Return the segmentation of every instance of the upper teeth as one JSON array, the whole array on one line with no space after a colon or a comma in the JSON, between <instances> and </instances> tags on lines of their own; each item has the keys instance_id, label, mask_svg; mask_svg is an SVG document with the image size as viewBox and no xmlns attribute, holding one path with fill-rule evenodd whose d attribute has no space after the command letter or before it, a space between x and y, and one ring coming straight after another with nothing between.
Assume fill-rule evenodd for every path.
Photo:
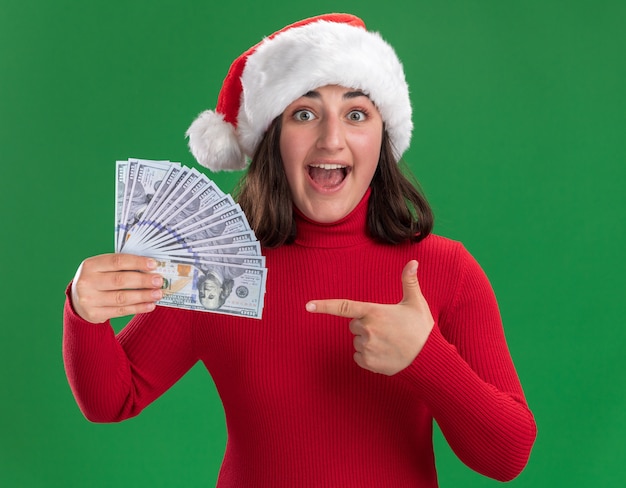
<instances>
[{"instance_id":1,"label":"upper teeth","mask_svg":"<svg viewBox=\"0 0 626 488\"><path fill-rule=\"evenodd\" d=\"M313 164L312 167L320 168L322 169L329 170L342 169L346 167L345 165L335 164Z\"/></svg>"}]
</instances>

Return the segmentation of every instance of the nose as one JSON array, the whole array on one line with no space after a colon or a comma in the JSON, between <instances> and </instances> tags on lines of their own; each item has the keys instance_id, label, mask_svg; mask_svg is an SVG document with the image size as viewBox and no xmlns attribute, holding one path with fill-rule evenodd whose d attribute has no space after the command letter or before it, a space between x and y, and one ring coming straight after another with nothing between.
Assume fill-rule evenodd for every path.
<instances>
[{"instance_id":1,"label":"nose","mask_svg":"<svg viewBox=\"0 0 626 488\"><path fill-rule=\"evenodd\" d=\"M344 128L341 119L336 115L326 115L319 125L319 132L317 142L318 149L334 152L340 151L345 146L345 137Z\"/></svg>"}]
</instances>

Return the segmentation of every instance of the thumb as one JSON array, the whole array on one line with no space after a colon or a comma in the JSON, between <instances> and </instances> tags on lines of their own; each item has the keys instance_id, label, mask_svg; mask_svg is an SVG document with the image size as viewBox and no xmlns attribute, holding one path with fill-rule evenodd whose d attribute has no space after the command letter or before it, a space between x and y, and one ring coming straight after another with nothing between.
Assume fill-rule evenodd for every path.
<instances>
[{"instance_id":1,"label":"thumb","mask_svg":"<svg viewBox=\"0 0 626 488\"><path fill-rule=\"evenodd\" d=\"M419 304L422 298L422 294L417 276L418 262L415 260L410 260L405 266L402 273L402 280L403 298L401 303L408 304Z\"/></svg>"}]
</instances>

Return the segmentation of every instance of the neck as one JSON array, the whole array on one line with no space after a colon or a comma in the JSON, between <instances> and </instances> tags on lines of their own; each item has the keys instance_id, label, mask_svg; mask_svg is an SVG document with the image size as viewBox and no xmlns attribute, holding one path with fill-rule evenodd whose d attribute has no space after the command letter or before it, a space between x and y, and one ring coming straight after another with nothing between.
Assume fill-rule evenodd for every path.
<instances>
[{"instance_id":1,"label":"neck","mask_svg":"<svg viewBox=\"0 0 626 488\"><path fill-rule=\"evenodd\" d=\"M333 223L319 223L303 215L299 210L295 209L297 233L295 244L306 247L339 248L356 245L370 240L369 233L367 227L367 218L370 190L368 189L359 204L347 215L343 218Z\"/></svg>"}]
</instances>

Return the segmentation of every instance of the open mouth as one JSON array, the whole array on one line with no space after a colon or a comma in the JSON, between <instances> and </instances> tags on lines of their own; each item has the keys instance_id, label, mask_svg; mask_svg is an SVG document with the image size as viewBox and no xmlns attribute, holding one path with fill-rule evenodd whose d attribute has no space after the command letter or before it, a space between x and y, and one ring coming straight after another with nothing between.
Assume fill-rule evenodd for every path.
<instances>
[{"instance_id":1,"label":"open mouth","mask_svg":"<svg viewBox=\"0 0 626 488\"><path fill-rule=\"evenodd\" d=\"M351 170L348 166L339 164L315 164L307 166L310 178L315 182L315 184L324 189L332 189L338 187L344 180Z\"/></svg>"}]
</instances>

